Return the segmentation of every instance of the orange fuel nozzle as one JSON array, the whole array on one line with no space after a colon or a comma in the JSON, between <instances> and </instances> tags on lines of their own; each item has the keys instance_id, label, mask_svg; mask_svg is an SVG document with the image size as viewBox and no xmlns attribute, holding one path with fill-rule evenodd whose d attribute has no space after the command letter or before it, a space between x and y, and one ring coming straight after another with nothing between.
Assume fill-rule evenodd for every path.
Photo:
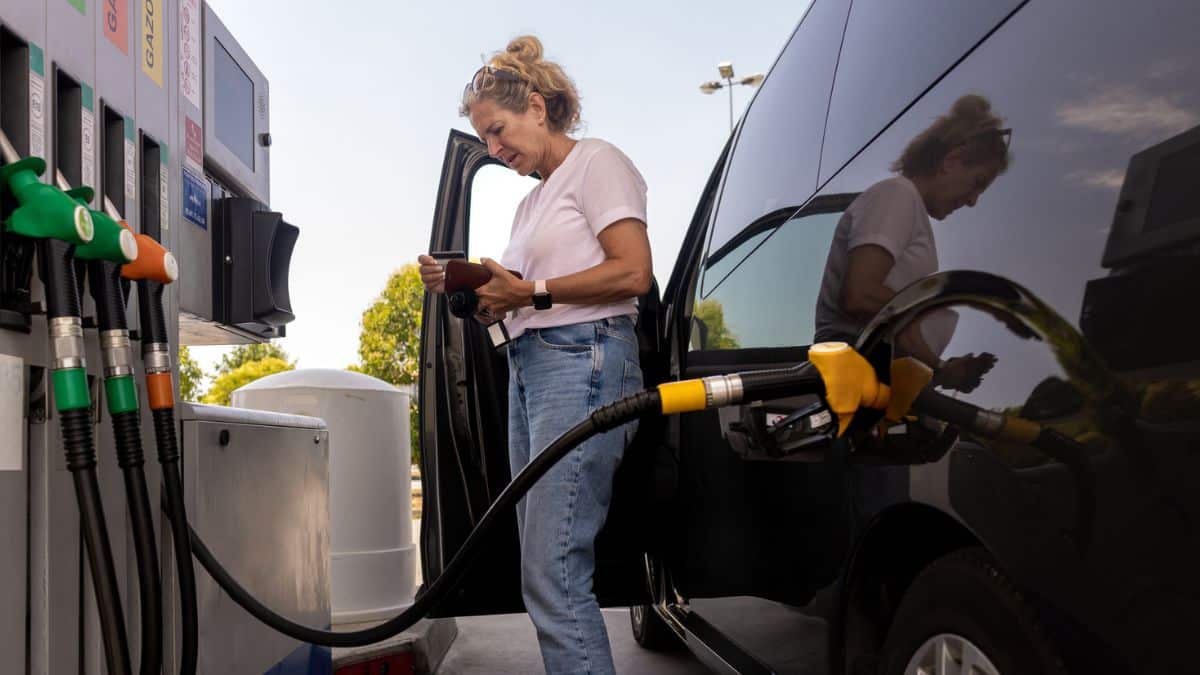
<instances>
[{"instance_id":1,"label":"orange fuel nozzle","mask_svg":"<svg viewBox=\"0 0 1200 675\"><path fill-rule=\"evenodd\" d=\"M173 254L150 236L143 234L136 234L135 238L137 243L138 253L136 260L122 267L122 277L131 280L151 280L166 284L170 284L178 278L178 269L177 262ZM120 221L121 225L127 229L133 230L125 221Z\"/></svg>"}]
</instances>

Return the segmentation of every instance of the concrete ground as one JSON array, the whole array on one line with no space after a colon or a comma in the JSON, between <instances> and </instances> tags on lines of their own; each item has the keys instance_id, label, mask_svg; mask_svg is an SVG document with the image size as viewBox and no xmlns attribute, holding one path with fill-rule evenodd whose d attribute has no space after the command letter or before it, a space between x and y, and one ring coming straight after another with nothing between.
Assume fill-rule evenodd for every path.
<instances>
[{"instance_id":1,"label":"concrete ground","mask_svg":"<svg viewBox=\"0 0 1200 675\"><path fill-rule=\"evenodd\" d=\"M535 632L527 614L517 614L455 618L457 635L437 672L441 675L498 675L504 673L534 674L544 672ZM685 649L663 654L651 652L638 646L633 638L627 609L607 609L602 611L606 623L617 673L633 675L698 675L709 672ZM413 521L414 544L419 541L420 519ZM419 566L417 584L421 582Z\"/></svg>"},{"instance_id":2,"label":"concrete ground","mask_svg":"<svg viewBox=\"0 0 1200 675\"><path fill-rule=\"evenodd\" d=\"M457 618L458 635L437 672L441 675L494 675L504 673L535 674L544 672L534 629L526 613L505 615ZM709 672L686 650L664 653L651 652L638 646L632 637L628 609L607 609L602 611L607 627L617 672L623 675L698 675Z\"/></svg>"},{"instance_id":3,"label":"concrete ground","mask_svg":"<svg viewBox=\"0 0 1200 675\"><path fill-rule=\"evenodd\" d=\"M826 625L796 608L756 598L695 599L690 606L718 629L781 674L823 673L828 671L823 646L827 642ZM527 615L522 613L496 616L456 617L457 635L436 672L441 675L494 675L511 673L532 674L544 672L534 629ZM709 672L685 649L667 653L650 652L637 645L632 636L627 609L603 609L617 672L623 675L697 675ZM414 544L420 530L420 520L414 520Z\"/></svg>"}]
</instances>

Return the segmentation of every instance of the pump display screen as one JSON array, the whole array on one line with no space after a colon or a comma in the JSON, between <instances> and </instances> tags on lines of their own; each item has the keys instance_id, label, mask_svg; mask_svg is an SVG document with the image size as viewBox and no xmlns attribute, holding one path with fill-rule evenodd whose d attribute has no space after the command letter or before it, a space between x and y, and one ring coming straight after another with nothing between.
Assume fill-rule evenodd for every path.
<instances>
[{"instance_id":1,"label":"pump display screen","mask_svg":"<svg viewBox=\"0 0 1200 675\"><path fill-rule=\"evenodd\" d=\"M255 169L254 154L254 92L252 80L222 45L219 40L215 40L214 69L214 94L215 132L218 139L251 170Z\"/></svg>"}]
</instances>

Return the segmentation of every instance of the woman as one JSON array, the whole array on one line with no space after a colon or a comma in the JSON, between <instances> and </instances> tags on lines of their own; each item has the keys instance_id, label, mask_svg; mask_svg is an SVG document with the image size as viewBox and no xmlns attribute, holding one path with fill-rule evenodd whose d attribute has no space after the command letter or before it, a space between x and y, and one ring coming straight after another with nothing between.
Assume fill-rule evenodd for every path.
<instances>
[{"instance_id":1,"label":"woman","mask_svg":"<svg viewBox=\"0 0 1200 675\"><path fill-rule=\"evenodd\" d=\"M495 276L477 291L482 317L504 317L509 334L509 454L514 476L553 440L598 407L643 389L635 334L636 298L648 291L652 279L651 256L646 231L646 186L635 166L620 150L603 140L571 138L580 120L580 101L572 82L557 64L545 60L539 39L527 35L514 40L474 75L464 91L461 108L492 155L523 176L536 173L541 179L516 209L509 243L500 262L481 260ZM607 515L614 475L634 425L593 438L574 450L534 486L517 508L522 557L522 588L526 607L536 627L545 666L548 673L613 673L614 669L607 634L592 587L595 539ZM422 281L430 292L443 291L442 268L430 256L420 256Z\"/></svg>"},{"instance_id":2,"label":"woman","mask_svg":"<svg viewBox=\"0 0 1200 675\"><path fill-rule=\"evenodd\" d=\"M938 271L937 253L930 218L942 220L963 206L971 207L1009 163L1008 141L1012 130L1001 128L1001 119L993 114L988 100L975 94L960 97L948 112L910 142L891 168L900 174L871 186L853 201L839 220L828 257L816 311L816 340L852 340L868 321L908 284ZM970 355L942 361L940 357L953 332L957 316L949 311L931 312L898 337L898 348L935 368L934 384L967 392L972 391L995 362L992 354Z\"/></svg>"}]
</instances>

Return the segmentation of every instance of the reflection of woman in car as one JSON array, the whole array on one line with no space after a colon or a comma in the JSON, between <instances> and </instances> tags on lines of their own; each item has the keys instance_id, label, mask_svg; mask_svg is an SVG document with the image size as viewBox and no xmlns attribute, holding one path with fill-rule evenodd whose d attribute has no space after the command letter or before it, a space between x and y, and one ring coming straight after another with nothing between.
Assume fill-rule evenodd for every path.
<instances>
[{"instance_id":1,"label":"reflection of woman in car","mask_svg":"<svg viewBox=\"0 0 1200 675\"><path fill-rule=\"evenodd\" d=\"M937 253L930 217L941 221L962 206L974 206L979 197L1009 164L1008 140L1011 133L991 111L989 100L975 94L959 97L948 114L941 117L908 144L900 158L890 167L900 175L878 182L859 195L840 218L829 252L816 311L816 340L852 340L868 321L908 284L938 271ZM934 384L965 391L973 390L995 361L990 354L964 356L942 361L941 356L953 332L957 317L949 311L931 313L897 337L898 348L935 368Z\"/></svg>"},{"instance_id":2,"label":"reflection of woman in car","mask_svg":"<svg viewBox=\"0 0 1200 675\"><path fill-rule=\"evenodd\" d=\"M600 406L643 389L635 329L636 298L649 290L652 276L650 251L646 231L646 184L630 160L619 149L599 139L574 139L567 135L579 125L580 103L575 88L558 65L543 59L541 42L529 36L515 39L472 77L464 92L461 110L487 145L489 153L523 176L536 172L541 179L517 208L502 264L484 259L494 278L477 290L481 315L506 318L509 335L509 455L514 475L557 437ZM518 505L524 602L537 630L546 670L551 673L613 673L614 668L604 623L592 589L595 539L607 515L614 476L632 426L597 436L576 448L541 479ZM445 277L433 257L421 256L421 274L427 290L442 292Z\"/></svg>"}]
</instances>

